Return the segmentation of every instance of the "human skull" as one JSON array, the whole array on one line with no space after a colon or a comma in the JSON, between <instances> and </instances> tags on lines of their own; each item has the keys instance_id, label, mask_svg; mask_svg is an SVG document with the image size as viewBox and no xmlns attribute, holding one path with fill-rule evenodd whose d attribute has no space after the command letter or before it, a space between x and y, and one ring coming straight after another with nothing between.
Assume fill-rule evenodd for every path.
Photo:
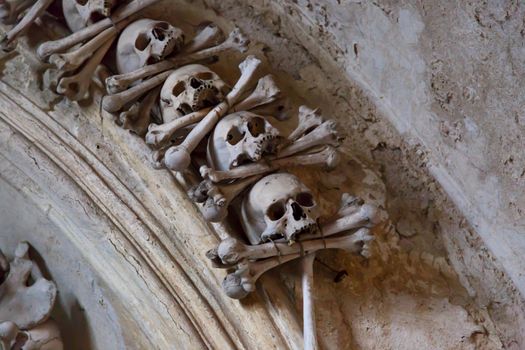
<instances>
[{"instance_id":1,"label":"human skull","mask_svg":"<svg viewBox=\"0 0 525 350\"><path fill-rule=\"evenodd\" d=\"M259 244L266 241L285 237L286 241L293 242L300 234L312 233L318 230L317 221L320 215L319 209L310 190L294 175L286 173L270 174L258 181L244 197L241 206L241 224L251 244Z\"/></svg>"},{"instance_id":2,"label":"human skull","mask_svg":"<svg viewBox=\"0 0 525 350\"><path fill-rule=\"evenodd\" d=\"M158 21L150 19L139 19L126 27L121 34L118 41L116 59L117 68L120 74L129 73L150 64L158 62L162 60L173 52L178 52L184 43L184 34L182 30L164 21Z\"/></svg>"},{"instance_id":3,"label":"human skull","mask_svg":"<svg viewBox=\"0 0 525 350\"><path fill-rule=\"evenodd\" d=\"M207 67L199 64L191 64L177 69L166 80L162 88L160 96L160 102L164 123L169 121L204 108L214 106L222 101L225 97L230 88L227 85L217 74Z\"/></svg>"},{"instance_id":4,"label":"human skull","mask_svg":"<svg viewBox=\"0 0 525 350\"><path fill-rule=\"evenodd\" d=\"M64 15L68 26L73 31L77 31L101 19L102 18L109 17L113 8L119 4L123 0L63 0L62 3Z\"/></svg>"},{"instance_id":5,"label":"human skull","mask_svg":"<svg viewBox=\"0 0 525 350\"><path fill-rule=\"evenodd\" d=\"M247 162L258 162L264 154L268 154L275 153L278 143L280 139L279 132L266 118L250 112L244 111L240 111L229 115L223 118L216 126L208 142L208 164L216 170L228 170L232 168L243 164Z\"/></svg>"}]
</instances>

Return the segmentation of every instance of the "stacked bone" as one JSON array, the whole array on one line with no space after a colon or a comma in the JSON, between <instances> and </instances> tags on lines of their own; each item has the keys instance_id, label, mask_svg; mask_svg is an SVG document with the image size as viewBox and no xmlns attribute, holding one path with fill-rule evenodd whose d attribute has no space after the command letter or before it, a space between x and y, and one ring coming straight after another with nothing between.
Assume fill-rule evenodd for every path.
<instances>
[{"instance_id":1,"label":"stacked bone","mask_svg":"<svg viewBox=\"0 0 525 350\"><path fill-rule=\"evenodd\" d=\"M57 291L54 283L44 278L39 268L29 257L29 244L22 243L16 248L13 261L9 262L0 250L0 349L5 350L17 349L24 350L62 350L63 346L59 330L55 322L49 317L54 306Z\"/></svg>"},{"instance_id":2,"label":"stacked bone","mask_svg":"<svg viewBox=\"0 0 525 350\"><path fill-rule=\"evenodd\" d=\"M217 267L230 269L223 284L227 296L239 299L253 291L256 280L266 271L289 261L301 258L303 269L303 300L305 349L317 348L312 291L313 287L313 264L316 252L322 249L339 248L368 257L370 240L369 228L375 223L375 209L344 193L340 210L328 219L322 220L320 210L312 193L297 177L286 172L288 168L314 166L329 170L336 167L339 159L337 149L342 140L335 123L322 117L318 111L302 105L298 111L298 127L286 137L282 136L276 123L286 118L281 112L286 99L271 75L260 75L261 60L249 55L239 66L241 75L231 89L219 75L203 64L214 60L225 51L246 51L249 40L236 28L225 39L222 31L212 23L203 25L192 40L185 42L185 32L164 21L132 18L137 12L159 0L134 0L130 2L93 0L63 0L64 17L73 33L67 37L41 44L37 53L42 60L48 60L54 67L46 72L48 87L72 100L79 101L88 97L92 78L116 40L115 67L118 74L105 78L107 94L101 102L105 112L117 114L117 123L141 136L153 150L153 164L198 179L188 193L209 222L221 222L231 214L239 218L249 245L230 237L206 254ZM50 1L38 0L21 22L24 29L45 10ZM28 5L30 0L10 0L17 5L3 17L13 22ZM4 39L6 47L23 31L15 27Z\"/></svg>"},{"instance_id":3,"label":"stacked bone","mask_svg":"<svg viewBox=\"0 0 525 350\"><path fill-rule=\"evenodd\" d=\"M0 22L7 25L15 24L8 32L4 34L0 40L0 47L4 52L12 51L16 45L16 39L28 31L30 27L39 17L43 15L48 8L52 4L53 0L4 0L0 2Z\"/></svg>"},{"instance_id":4,"label":"stacked bone","mask_svg":"<svg viewBox=\"0 0 525 350\"><path fill-rule=\"evenodd\" d=\"M205 67L197 64L189 65L187 64L206 62L222 52L235 50L245 52L248 41L238 29L234 29L225 40L222 32L215 24L208 24L202 28L192 40L185 45L181 45L181 49L173 56L163 60L153 60L144 53L159 44L154 34L147 42L148 50L137 46L143 28L128 28L119 39L117 54L117 66L120 74L106 78L106 85L109 95L103 98L103 109L111 113L120 113L119 120L123 126L142 136L146 133L148 127L152 120L152 111L157 104L160 96L162 112L158 118L165 127L176 118L195 110L200 115L204 112L203 108L210 107L221 99L226 91L226 85L220 82L218 77ZM189 75L195 76L194 89L200 92L192 95L197 99L188 104L180 107L181 113L169 103L169 95L175 93L173 89L181 87L175 81L179 82ZM190 120L188 126L198 121L199 116L191 116L185 115L185 120ZM196 87L197 82L201 82L202 86ZM128 46L128 50L123 49Z\"/></svg>"},{"instance_id":5,"label":"stacked bone","mask_svg":"<svg viewBox=\"0 0 525 350\"><path fill-rule=\"evenodd\" d=\"M141 34L146 42L153 35L161 36L166 39L158 46L156 51L150 53L150 61L161 60L180 48L183 38L182 31L164 22L143 19L133 22L133 16L142 9L159 0L137 0L124 4L120 0L107 1L95 0L81 1L82 5L76 0L63 0L64 16L73 33L66 37L53 41L46 42L40 45L37 51L40 59L49 61L53 67L46 71L45 82L47 87L59 94L65 96L70 100L79 101L87 99L90 95L90 88L93 79L103 60L121 32L121 37L129 37L129 33L142 30ZM132 50L129 46L121 50Z\"/></svg>"}]
</instances>

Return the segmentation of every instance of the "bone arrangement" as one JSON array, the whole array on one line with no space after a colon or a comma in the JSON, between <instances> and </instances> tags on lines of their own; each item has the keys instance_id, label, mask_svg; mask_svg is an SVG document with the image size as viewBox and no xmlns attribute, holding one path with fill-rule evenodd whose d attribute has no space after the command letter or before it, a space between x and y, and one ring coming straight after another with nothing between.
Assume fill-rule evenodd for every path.
<instances>
[{"instance_id":1,"label":"bone arrangement","mask_svg":"<svg viewBox=\"0 0 525 350\"><path fill-rule=\"evenodd\" d=\"M0 249L0 349L5 350L15 349L20 350L37 350L41 349L62 350L63 345L59 329L56 322L50 317L54 307L57 294L57 289L54 283L44 277L38 265L30 259L30 247L28 243L22 242L16 247L12 261L8 260Z\"/></svg>"},{"instance_id":2,"label":"bone arrangement","mask_svg":"<svg viewBox=\"0 0 525 350\"><path fill-rule=\"evenodd\" d=\"M143 139L152 149L151 166L177 172L191 185L188 193L208 222L221 222L233 216L240 224L245 237L229 237L205 254L215 266L228 270L223 282L224 293L239 300L254 291L256 281L264 272L292 260L300 260L303 268L303 309L305 349L317 348L313 302L313 261L317 250L336 248L369 257L370 228L375 224L375 208L348 194L342 194L340 209L335 213L323 216L315 196L296 175L285 172L292 167L320 167L328 171L337 167L339 158L337 149L343 140L335 122L324 118L318 110L302 105L297 112L298 126L288 135L282 135L278 125L292 114L286 111L287 99L271 74L264 75L259 58L248 56L239 64L240 76L233 86L228 85L219 75L207 66L228 51L246 52L250 43L247 37L237 28L226 35L214 22L200 26L192 38L174 24L138 16L139 11L159 0L108 1L98 0L62 0L62 11L71 34L59 39L42 43L38 46L37 55L51 66L44 74L45 87L73 101L89 99L94 77L104 77L106 93L102 100L102 108L115 116L116 123ZM2 21L15 25L1 40L3 50L16 49L16 40L51 4L53 0L6 0L0 4ZM101 63L113 49L115 60L108 65L115 68L113 72Z\"/></svg>"}]
</instances>

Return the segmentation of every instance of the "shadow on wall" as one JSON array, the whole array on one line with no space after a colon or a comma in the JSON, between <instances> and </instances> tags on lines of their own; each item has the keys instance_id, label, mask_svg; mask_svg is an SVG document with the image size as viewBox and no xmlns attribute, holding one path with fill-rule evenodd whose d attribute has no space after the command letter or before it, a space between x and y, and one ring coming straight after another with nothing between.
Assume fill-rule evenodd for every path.
<instances>
[{"instance_id":1,"label":"shadow on wall","mask_svg":"<svg viewBox=\"0 0 525 350\"><path fill-rule=\"evenodd\" d=\"M57 302L52 314L52 318L58 323L64 345L64 349L89 350L94 349L91 339L92 339L91 329L84 308L73 294L68 292L61 293L60 286L58 288ZM31 258L37 263L45 277L50 280L54 280L45 261L39 252L31 246L30 254Z\"/></svg>"}]
</instances>

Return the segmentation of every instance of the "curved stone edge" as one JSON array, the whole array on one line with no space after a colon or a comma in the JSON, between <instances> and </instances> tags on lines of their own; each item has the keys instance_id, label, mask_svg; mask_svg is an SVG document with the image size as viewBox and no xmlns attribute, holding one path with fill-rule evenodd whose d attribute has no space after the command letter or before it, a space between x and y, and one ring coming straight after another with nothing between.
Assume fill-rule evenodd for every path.
<instances>
[{"instance_id":1,"label":"curved stone edge","mask_svg":"<svg viewBox=\"0 0 525 350\"><path fill-rule=\"evenodd\" d=\"M5 83L0 83L0 119L10 127L4 126L4 134L12 134L3 141L2 154L19 167L27 177L42 184L41 188L53 198L53 205L61 208L68 217L55 217L61 227L68 227L68 237L85 253L84 257L103 278L105 282L117 295L122 308L131 305L122 317L127 328L131 327L132 332L151 342L149 346L169 348L175 344L212 348L257 348L262 345L279 348L288 347L296 341L282 341L290 335L282 335L261 305L247 310L240 304L228 300L222 296L219 278L210 272L199 252L189 251L181 253L186 247L178 247L167 232L116 176L86 148L48 114L43 111ZM203 223L187 227L179 224L178 231L196 229L209 238L215 237ZM190 207L189 221L199 221L195 208L184 201L177 206L185 211ZM72 193L81 204L83 213L62 201ZM193 256L201 265L191 266L184 256ZM105 232L107 237L93 236L93 226L100 232ZM174 192L179 192L179 198L170 198L175 202L185 195L173 185ZM54 188L58 182L67 183L62 189ZM107 269L109 261L112 269L121 270L117 273ZM86 218L91 228L82 229L86 224ZM49 182L50 173L56 180ZM267 337L267 333L281 336ZM175 208L168 208L172 215ZM105 245L104 250L99 249L101 244Z\"/></svg>"}]
</instances>

